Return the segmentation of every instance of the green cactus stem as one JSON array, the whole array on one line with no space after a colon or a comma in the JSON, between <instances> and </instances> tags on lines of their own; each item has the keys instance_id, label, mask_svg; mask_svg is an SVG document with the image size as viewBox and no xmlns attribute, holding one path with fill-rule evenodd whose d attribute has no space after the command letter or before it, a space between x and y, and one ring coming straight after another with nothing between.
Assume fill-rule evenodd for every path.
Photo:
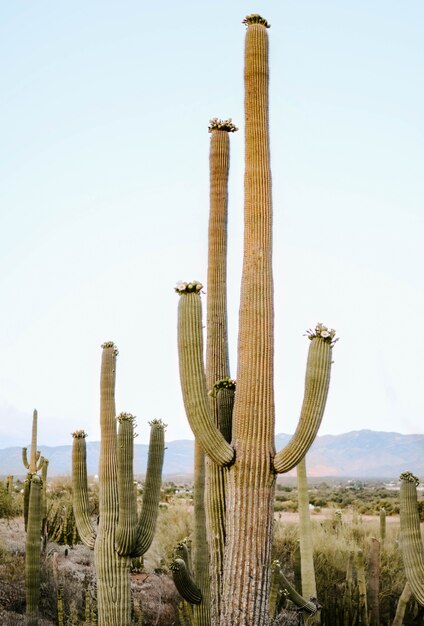
<instances>
[{"instance_id":1,"label":"green cactus stem","mask_svg":"<svg viewBox=\"0 0 424 626\"><path fill-rule=\"evenodd\" d=\"M411 588L408 582L406 582L398 601L397 605L396 612L394 619L391 626L403 626L404 622L404 618L407 606L412 597L412 593Z\"/></svg>"},{"instance_id":2,"label":"green cactus stem","mask_svg":"<svg viewBox=\"0 0 424 626\"><path fill-rule=\"evenodd\" d=\"M201 283L190 283L200 285L198 291L177 290L180 296L178 311L178 337L180 376L184 403L187 417L194 434L207 454L217 465L224 466L232 462L234 457L234 450L225 439L213 422L209 404L203 360L202 315L202 308L200 296Z\"/></svg>"},{"instance_id":3,"label":"green cactus stem","mask_svg":"<svg viewBox=\"0 0 424 626\"><path fill-rule=\"evenodd\" d=\"M323 417L329 387L332 359L332 348L337 340L333 329L329 330L324 324L318 323L314 331L308 331L310 342L306 369L304 397L299 421L295 433L287 446L277 453L274 460L275 470L279 473L285 473L294 468L305 455L315 439Z\"/></svg>"},{"instance_id":4,"label":"green cactus stem","mask_svg":"<svg viewBox=\"0 0 424 626\"><path fill-rule=\"evenodd\" d=\"M418 603L424 607L424 547L421 535L417 498L417 487L419 483L419 479L410 472L405 472L400 475L400 542L404 567L407 580L411 589L413 595Z\"/></svg>"},{"instance_id":5,"label":"green cactus stem","mask_svg":"<svg viewBox=\"0 0 424 626\"><path fill-rule=\"evenodd\" d=\"M380 543L376 538L372 537L369 558L369 579L368 586L370 605L370 626L380 626L380 604L379 600L380 592Z\"/></svg>"},{"instance_id":6,"label":"green cactus stem","mask_svg":"<svg viewBox=\"0 0 424 626\"><path fill-rule=\"evenodd\" d=\"M180 558L175 558L170 567L172 572L174 582L177 589L183 598L192 605L197 605L201 603L202 599L202 595L200 589L196 586L184 560Z\"/></svg>"},{"instance_id":7,"label":"green cactus stem","mask_svg":"<svg viewBox=\"0 0 424 626\"><path fill-rule=\"evenodd\" d=\"M59 585L57 593L57 612L58 626L63 626L65 625L64 618L64 600L63 585Z\"/></svg>"},{"instance_id":8,"label":"green cactus stem","mask_svg":"<svg viewBox=\"0 0 424 626\"><path fill-rule=\"evenodd\" d=\"M171 565L171 570L176 588L185 600L193 605L192 615L194 625L199 626L211 626L210 611L209 560L209 552L206 533L204 486L205 476L205 454L196 439L195 444L194 482L194 524L193 541L187 538L176 546L174 560ZM185 566L180 563L181 559Z\"/></svg>"},{"instance_id":9,"label":"green cactus stem","mask_svg":"<svg viewBox=\"0 0 424 626\"><path fill-rule=\"evenodd\" d=\"M231 441L232 415L234 392L222 393L226 380L231 382L228 349L227 310L227 254L228 232L228 184L230 153L229 133L238 131L231 119L223 120L212 118L208 129L211 134L209 158L210 202L208 233L208 258L206 332L206 383L209 390L209 405L213 422L229 445ZM213 601L211 605L211 625L218 624L221 602L221 595L225 538L226 496L226 469L206 455L206 506L210 561L210 582Z\"/></svg>"},{"instance_id":10,"label":"green cactus stem","mask_svg":"<svg viewBox=\"0 0 424 626\"><path fill-rule=\"evenodd\" d=\"M309 508L309 501L306 466L306 460L304 457L297 466L298 506L300 547L302 595L306 598L317 598L317 592L313 552L312 532ZM312 623L316 624L320 623L320 614L317 613Z\"/></svg>"},{"instance_id":11,"label":"green cactus stem","mask_svg":"<svg viewBox=\"0 0 424 626\"><path fill-rule=\"evenodd\" d=\"M12 475L8 475L6 481L6 486L7 492L10 496L13 492L13 482L14 476Z\"/></svg>"},{"instance_id":12,"label":"green cactus stem","mask_svg":"<svg viewBox=\"0 0 424 626\"><path fill-rule=\"evenodd\" d=\"M274 584L279 590L279 594L284 596L292 602L298 608L308 615L316 615L317 611L317 604L302 597L296 590L286 577L282 569L279 561L275 560L272 564L272 574L275 580ZM275 605L277 605L276 601Z\"/></svg>"},{"instance_id":13,"label":"green cactus stem","mask_svg":"<svg viewBox=\"0 0 424 626\"><path fill-rule=\"evenodd\" d=\"M358 613L359 623L365 626L369 626L367 599L367 590L364 559L363 551L359 549L356 551L355 558L355 563L357 576L358 598Z\"/></svg>"},{"instance_id":14,"label":"green cactus stem","mask_svg":"<svg viewBox=\"0 0 424 626\"><path fill-rule=\"evenodd\" d=\"M41 522L42 478L36 474L31 474L31 484L30 488L26 545L25 572L26 602L26 613L29 626L36 626L38 623L38 610L40 591L40 562L41 548L40 544Z\"/></svg>"},{"instance_id":15,"label":"green cactus stem","mask_svg":"<svg viewBox=\"0 0 424 626\"><path fill-rule=\"evenodd\" d=\"M380 509L379 515L380 525L380 539L383 544L386 536L386 511L384 507L383 507L381 508Z\"/></svg>"},{"instance_id":16,"label":"green cactus stem","mask_svg":"<svg viewBox=\"0 0 424 626\"><path fill-rule=\"evenodd\" d=\"M141 514L136 513L136 496L133 485L132 461L134 432L134 416L123 412L115 419L115 387L117 347L111 342L107 342L103 344L100 386L100 414L101 436L99 471L99 528L96 536L89 518L88 507L85 431L76 431L73 435L73 459L74 511L79 534L84 543L94 549L97 586L98 626L126 626L131 624L131 598L129 574L133 557L141 556L150 546L154 533L158 511L164 450L164 424L159 420L150 421L150 439L148 463ZM119 424L119 434L116 426L117 420Z\"/></svg>"},{"instance_id":17,"label":"green cactus stem","mask_svg":"<svg viewBox=\"0 0 424 626\"><path fill-rule=\"evenodd\" d=\"M73 507L79 535L83 543L92 550L94 548L96 537L89 515L88 484L87 478L86 451L86 444L85 439L87 435L83 430L79 430L72 433L73 438L72 457L72 478L73 500Z\"/></svg>"}]
</instances>

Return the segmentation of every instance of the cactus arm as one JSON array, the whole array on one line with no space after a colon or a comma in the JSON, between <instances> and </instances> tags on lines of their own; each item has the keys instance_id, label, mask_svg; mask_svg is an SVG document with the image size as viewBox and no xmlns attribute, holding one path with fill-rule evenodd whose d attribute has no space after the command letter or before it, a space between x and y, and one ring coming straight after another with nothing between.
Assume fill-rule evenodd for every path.
<instances>
[{"instance_id":1,"label":"cactus arm","mask_svg":"<svg viewBox=\"0 0 424 626\"><path fill-rule=\"evenodd\" d=\"M278 574L279 582L282 588L286 593L288 598L299 608L311 615L315 614L317 611L317 606L311 601L306 600L303 596L298 593L288 580L280 567Z\"/></svg>"},{"instance_id":2,"label":"cactus arm","mask_svg":"<svg viewBox=\"0 0 424 626\"><path fill-rule=\"evenodd\" d=\"M38 450L37 453L37 455L36 460L37 458L35 469L36 473L37 472L41 469L42 470L45 460L45 459Z\"/></svg>"},{"instance_id":3,"label":"cactus arm","mask_svg":"<svg viewBox=\"0 0 424 626\"><path fill-rule=\"evenodd\" d=\"M89 507L87 477L85 432L80 430L73 433L72 464L73 507L78 532L81 539L84 544L91 549L93 549L96 541L96 536L89 517Z\"/></svg>"},{"instance_id":4,"label":"cactus arm","mask_svg":"<svg viewBox=\"0 0 424 626\"><path fill-rule=\"evenodd\" d=\"M27 454L27 447L23 447L22 450L22 459L24 467L28 470L29 470L29 464Z\"/></svg>"},{"instance_id":5,"label":"cactus arm","mask_svg":"<svg viewBox=\"0 0 424 626\"><path fill-rule=\"evenodd\" d=\"M197 282L195 285L200 287L197 291L190 292L179 290L180 298L178 310L178 341L179 361L181 385L186 414L192 430L207 455L216 463L221 466L230 464L234 457L234 450L213 422L208 401L204 368L203 363L202 316L201 300L199 293L201 285Z\"/></svg>"},{"instance_id":6,"label":"cactus arm","mask_svg":"<svg viewBox=\"0 0 424 626\"><path fill-rule=\"evenodd\" d=\"M165 431L166 425L160 420L151 420L150 425L151 429L149 447L147 469L144 487L142 507L138 522L138 529L136 545L134 552L135 556L141 556L148 550L152 542L155 530L159 507L161 484L161 479L165 446Z\"/></svg>"},{"instance_id":7,"label":"cactus arm","mask_svg":"<svg viewBox=\"0 0 424 626\"><path fill-rule=\"evenodd\" d=\"M398 600L395 616L391 626L403 626L404 622L404 617L407 605L410 600L412 596L412 592L410 586L408 582L406 582L402 592Z\"/></svg>"},{"instance_id":8,"label":"cactus arm","mask_svg":"<svg viewBox=\"0 0 424 626\"><path fill-rule=\"evenodd\" d=\"M137 506L134 485L133 464L134 416L128 413L122 413L116 418L119 424L118 429L117 451L118 475L119 519L115 537L115 544L118 554L123 555L129 555L133 547L136 538L137 528Z\"/></svg>"},{"instance_id":9,"label":"cactus arm","mask_svg":"<svg viewBox=\"0 0 424 626\"><path fill-rule=\"evenodd\" d=\"M176 587L181 596L188 602L195 605L201 604L202 596L201 592L194 582L187 567L187 565L184 560L180 558L175 558L170 567L172 572L173 579Z\"/></svg>"},{"instance_id":10,"label":"cactus arm","mask_svg":"<svg viewBox=\"0 0 424 626\"><path fill-rule=\"evenodd\" d=\"M31 481L32 473L28 472L24 484L23 510L24 514L24 523L25 531L27 531L28 520L29 508Z\"/></svg>"},{"instance_id":11,"label":"cactus arm","mask_svg":"<svg viewBox=\"0 0 424 626\"><path fill-rule=\"evenodd\" d=\"M31 473L36 473L36 464L39 458L40 453L37 449L37 424L38 414L35 408L33 412L32 433L31 441L30 460L30 468Z\"/></svg>"},{"instance_id":12,"label":"cactus arm","mask_svg":"<svg viewBox=\"0 0 424 626\"><path fill-rule=\"evenodd\" d=\"M420 530L420 523L417 502L417 487L419 480L414 475L409 472L403 472L400 477L400 534L402 555L406 577L416 601L422 606L424 606L424 548Z\"/></svg>"},{"instance_id":13,"label":"cactus arm","mask_svg":"<svg viewBox=\"0 0 424 626\"><path fill-rule=\"evenodd\" d=\"M299 421L296 431L289 443L277 453L274 459L274 468L277 473L285 473L294 468L305 455L314 441L323 417L329 387L332 357L332 347L335 343L333 330L329 331L322 325L318 323L314 333L308 334L311 340L307 362L304 397Z\"/></svg>"},{"instance_id":14,"label":"cactus arm","mask_svg":"<svg viewBox=\"0 0 424 626\"><path fill-rule=\"evenodd\" d=\"M26 613L29 620L29 624L37 624L37 619L40 589L40 557L41 551L40 547L41 515L42 481L40 476L33 474L30 480L31 484L29 502L28 522L26 544L25 573L26 599Z\"/></svg>"}]
</instances>

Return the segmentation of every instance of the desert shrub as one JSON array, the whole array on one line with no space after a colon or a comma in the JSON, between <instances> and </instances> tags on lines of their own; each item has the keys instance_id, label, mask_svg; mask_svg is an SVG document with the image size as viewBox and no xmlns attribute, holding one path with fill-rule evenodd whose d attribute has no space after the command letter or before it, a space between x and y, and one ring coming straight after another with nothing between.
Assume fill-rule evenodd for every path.
<instances>
[{"instance_id":1,"label":"desert shrub","mask_svg":"<svg viewBox=\"0 0 424 626\"><path fill-rule=\"evenodd\" d=\"M378 518L373 522L362 522L360 518L355 524L345 520L344 513L333 510L327 519L321 522L311 518L311 523L314 548L314 559L318 599L322 607L322 623L326 626L338 626L343 623L343 599L345 590L347 565L350 555L355 554L359 548L363 551L366 570L368 562L372 537L379 537L379 522ZM398 599L405 583L405 577L400 549L398 544L399 534L399 527L396 523L387 525L386 538L380 547L380 612L382 624L390 624L393 620ZM284 524L277 521L275 525L273 552L273 558L278 558L283 564L283 569L288 579L296 581L296 553L298 549L298 524ZM295 584L299 592L301 587Z\"/></svg>"},{"instance_id":2,"label":"desert shrub","mask_svg":"<svg viewBox=\"0 0 424 626\"><path fill-rule=\"evenodd\" d=\"M8 493L6 486L2 483L0 483L0 518L4 518L9 519L17 516L21 514L21 498L18 498L17 495Z\"/></svg>"},{"instance_id":3,"label":"desert shrub","mask_svg":"<svg viewBox=\"0 0 424 626\"><path fill-rule=\"evenodd\" d=\"M155 535L151 546L144 558L145 568L149 571L158 570L168 571L168 566L173 557L174 549L177 543L192 533L192 527L193 509L186 504L183 500L177 500L169 507L161 507L159 511Z\"/></svg>"}]
</instances>

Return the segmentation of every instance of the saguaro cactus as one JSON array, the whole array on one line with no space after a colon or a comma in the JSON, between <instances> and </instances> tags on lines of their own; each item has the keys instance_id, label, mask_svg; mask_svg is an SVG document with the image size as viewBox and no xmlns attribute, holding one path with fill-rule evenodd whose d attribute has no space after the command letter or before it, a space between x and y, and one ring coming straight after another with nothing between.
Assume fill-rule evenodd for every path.
<instances>
[{"instance_id":1,"label":"saguaro cactus","mask_svg":"<svg viewBox=\"0 0 424 626\"><path fill-rule=\"evenodd\" d=\"M164 424L159 420L150 421L151 430L147 471L141 513L137 515L137 506L133 483L133 456L134 416L122 412L115 420L115 381L117 348L112 342L105 342L103 347L100 387L101 403L100 415L101 435L99 470L99 526L97 536L89 520L85 434L83 430L73 433L73 487L75 516L80 537L87 546L94 549L97 581L97 597L99 626L129 626L131 622L131 602L129 572L132 558L144 554L151 545L155 529L158 511L164 450ZM119 424L118 434L116 428L116 420Z\"/></svg>"},{"instance_id":2,"label":"saguaro cactus","mask_svg":"<svg viewBox=\"0 0 424 626\"><path fill-rule=\"evenodd\" d=\"M400 542L406 577L413 595L418 603L424 607L424 549L420 529L420 524L417 501L417 487L419 483L419 479L410 472L405 472L400 475Z\"/></svg>"},{"instance_id":3,"label":"saguaro cactus","mask_svg":"<svg viewBox=\"0 0 424 626\"><path fill-rule=\"evenodd\" d=\"M33 414L30 458L28 462L27 447L22 448L22 457L24 465L28 471L24 486L24 523L27 534L26 543L25 568L26 610L28 623L32 626L36 626L38 622L38 606L40 591L40 573L41 535L44 528L46 505L46 489L48 460L43 458L37 448L37 428L38 412L34 409ZM36 473L41 469L42 473L42 478Z\"/></svg>"},{"instance_id":4,"label":"saguaro cactus","mask_svg":"<svg viewBox=\"0 0 424 626\"><path fill-rule=\"evenodd\" d=\"M219 620L219 626L266 626L269 622L268 610L269 580L275 482L276 474L294 468L307 452L317 433L323 414L328 390L335 332L320 324L308 334L311 341L307 366L304 401L298 426L292 439L287 446L276 454L274 446L275 427L273 379L273 299L271 222L272 216L268 121L268 52L267 21L256 14L245 19L247 27L245 54L245 214L244 249L239 326L237 388L233 413L231 444L215 424L209 403L203 361L202 318L200 294L203 285L196 282L177 284L179 296L178 337L181 384L186 411L192 429L209 458L220 467L227 467L226 534L223 569L222 598Z\"/></svg>"}]
</instances>

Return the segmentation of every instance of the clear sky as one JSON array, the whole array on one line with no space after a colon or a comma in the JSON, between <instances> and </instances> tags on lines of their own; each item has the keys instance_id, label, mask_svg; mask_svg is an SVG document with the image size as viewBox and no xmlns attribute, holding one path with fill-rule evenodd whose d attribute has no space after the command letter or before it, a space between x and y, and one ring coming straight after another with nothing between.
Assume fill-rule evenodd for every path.
<instances>
[{"instance_id":1,"label":"clear sky","mask_svg":"<svg viewBox=\"0 0 424 626\"><path fill-rule=\"evenodd\" d=\"M138 415L139 442L147 441L149 419L161 417L168 424L167 439L192 438L182 406L176 351L177 280L206 280L207 257L209 118L232 118L241 130L232 136L229 200L229 314L232 376L236 375L237 322L241 264L243 185L243 17L257 11L270 21L270 121L273 182L277 432L294 432L301 404L308 340L302 334L319 321L338 329L329 399L320 434L335 434L364 428L405 433L424 433L423 365L424 263L423 173L424 141L423 37L424 7L422 0L356 0L213 1L207 2L76 0L72 3L18 0L0 3L0 275L2 347L0 365L0 448L29 443L33 407L39 410L39 443L52 445L71 443L70 431L84 427L92 441L98 439L100 344L112 339L120 350L117 373L117 408Z\"/></svg>"}]
</instances>

